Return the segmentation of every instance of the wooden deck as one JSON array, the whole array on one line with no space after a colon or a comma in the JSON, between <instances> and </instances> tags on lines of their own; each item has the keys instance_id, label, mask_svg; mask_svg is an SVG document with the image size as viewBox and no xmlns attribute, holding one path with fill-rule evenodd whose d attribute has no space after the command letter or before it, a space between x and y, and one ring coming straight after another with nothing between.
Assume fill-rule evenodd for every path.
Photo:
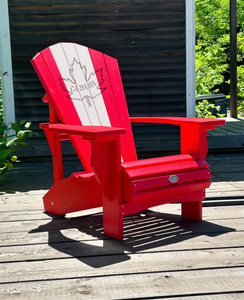
<instances>
[{"instance_id":1,"label":"wooden deck","mask_svg":"<svg viewBox=\"0 0 244 300\"><path fill-rule=\"evenodd\" d=\"M43 213L42 196L51 184L51 162L19 164L8 176L5 185L0 186L0 224L0 259L1 263L0 276L0 299L66 299L132 299L136 300L149 299L200 300L211 299L244 299L244 153L234 153L230 154L210 154L207 160L210 164L213 176L213 183L208 192L203 211L204 221L196 222L180 218L180 206L176 204L159 206L136 215L125 218L125 241L118 241L102 235L102 210L92 210L78 214L70 214L63 218L54 219ZM66 173L80 169L78 164L72 161L65 161Z\"/></svg>"},{"instance_id":2,"label":"wooden deck","mask_svg":"<svg viewBox=\"0 0 244 300\"><path fill-rule=\"evenodd\" d=\"M217 126L216 130L214 130L208 131L208 135L244 135L244 117L234 118L226 117L228 118L224 118L226 122L226 124L225 125Z\"/></svg>"},{"instance_id":3,"label":"wooden deck","mask_svg":"<svg viewBox=\"0 0 244 300\"><path fill-rule=\"evenodd\" d=\"M225 151L228 150L233 150L244 151L244 118L240 117L235 119L233 118L228 117L223 119L227 120L226 121L226 124L221 126L217 126L216 130L214 130L208 131L208 141L210 151L215 149L219 151L224 149Z\"/></svg>"}]
</instances>

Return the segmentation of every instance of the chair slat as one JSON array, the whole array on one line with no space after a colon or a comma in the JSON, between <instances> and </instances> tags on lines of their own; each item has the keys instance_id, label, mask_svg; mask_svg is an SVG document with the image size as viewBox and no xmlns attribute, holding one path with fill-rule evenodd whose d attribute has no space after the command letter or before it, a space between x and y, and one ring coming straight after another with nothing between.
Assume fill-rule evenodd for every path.
<instances>
[{"instance_id":1,"label":"chair slat","mask_svg":"<svg viewBox=\"0 0 244 300\"><path fill-rule=\"evenodd\" d=\"M158 166L164 164L169 164L183 162L189 161L198 160L200 159L199 155L195 154L182 154L178 155L164 157L161 157L146 159L136 161L126 162L122 163L122 167L125 171L138 169L148 167L153 167Z\"/></svg>"},{"instance_id":2,"label":"chair slat","mask_svg":"<svg viewBox=\"0 0 244 300\"><path fill-rule=\"evenodd\" d=\"M172 174L180 171L183 172L195 170L204 168L208 167L208 165L205 160L198 160L200 161L196 161L180 162L181 163L176 162L171 164L164 164L156 166L148 166L144 168L128 170L126 173L129 176L130 180L134 180L138 179L147 178L158 176L166 174Z\"/></svg>"},{"instance_id":3,"label":"chair slat","mask_svg":"<svg viewBox=\"0 0 244 300\"><path fill-rule=\"evenodd\" d=\"M176 178L177 182L171 182L170 180L171 176L170 175L166 175L153 178L149 178L137 180L132 181L131 183L133 191L133 193L144 190L148 190L154 188L166 186L172 186L176 184L177 183L178 184L185 183L191 181L196 181L204 179L209 178L211 177L211 173L209 169L204 169L200 170L188 172L174 173L174 178Z\"/></svg>"}]
</instances>

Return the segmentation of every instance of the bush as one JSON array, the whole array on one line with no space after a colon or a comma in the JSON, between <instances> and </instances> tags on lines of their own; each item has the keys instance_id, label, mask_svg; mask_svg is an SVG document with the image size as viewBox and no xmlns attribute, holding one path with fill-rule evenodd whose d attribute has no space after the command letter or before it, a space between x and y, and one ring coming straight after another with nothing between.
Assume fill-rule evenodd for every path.
<instances>
[{"instance_id":1,"label":"bush","mask_svg":"<svg viewBox=\"0 0 244 300\"><path fill-rule=\"evenodd\" d=\"M196 85L196 96L204 94L213 94L219 92L229 96L230 90L230 18L230 0L196 0ZM244 1L237 1L237 91L238 97L244 97L244 16L243 12L244 8ZM244 100L238 102L238 116L244 116Z\"/></svg>"},{"instance_id":2,"label":"bush","mask_svg":"<svg viewBox=\"0 0 244 300\"><path fill-rule=\"evenodd\" d=\"M17 122L8 124L4 123L3 116L3 104L2 95L1 76L0 79L0 179L5 179L3 175L10 169L13 169L14 163L18 162L17 156L13 155L13 151L19 146L24 146L26 145L25 141L27 137L31 138L33 134L38 136L38 134L32 132L29 128L31 123L24 120Z\"/></svg>"},{"instance_id":3,"label":"bush","mask_svg":"<svg viewBox=\"0 0 244 300\"><path fill-rule=\"evenodd\" d=\"M205 100L198 102L198 104L196 106L196 117L201 118L215 118L217 117L213 115L212 111L216 110L217 112L220 111L221 107L219 106L215 106L214 104L210 104L207 100ZM217 113L217 116L219 117L223 117L226 115Z\"/></svg>"}]
</instances>

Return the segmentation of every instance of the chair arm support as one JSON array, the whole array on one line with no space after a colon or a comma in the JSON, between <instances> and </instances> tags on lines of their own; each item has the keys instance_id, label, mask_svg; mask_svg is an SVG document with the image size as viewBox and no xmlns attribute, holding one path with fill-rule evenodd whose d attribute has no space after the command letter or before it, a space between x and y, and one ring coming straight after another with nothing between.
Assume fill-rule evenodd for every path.
<instances>
[{"instance_id":1,"label":"chair arm support","mask_svg":"<svg viewBox=\"0 0 244 300\"><path fill-rule=\"evenodd\" d=\"M82 139L89 140L91 145L91 167L102 190L104 198L108 200L116 200L121 203L122 188L121 185L121 154L120 135L125 133L126 129L122 128L99 126L91 126L71 125L57 124L43 123L39 125L43 130L48 130L52 133L75 135L80 135Z\"/></svg>"},{"instance_id":2,"label":"chair arm support","mask_svg":"<svg viewBox=\"0 0 244 300\"><path fill-rule=\"evenodd\" d=\"M203 118L183 117L130 117L131 124L132 123L162 123L176 125L183 125L185 124L190 125L195 125L203 127L211 127L207 129L215 129L217 125L222 125L226 124L224 119L209 119Z\"/></svg>"},{"instance_id":3,"label":"chair arm support","mask_svg":"<svg viewBox=\"0 0 244 300\"><path fill-rule=\"evenodd\" d=\"M200 118L178 117L135 117L130 119L132 123L160 123L176 125L181 125L181 154L191 154L195 153L200 155L201 159L205 159L207 154L208 149L207 140L207 131L212 129L216 129L216 125L224 125L226 120L220 119L208 119Z\"/></svg>"},{"instance_id":4,"label":"chair arm support","mask_svg":"<svg viewBox=\"0 0 244 300\"><path fill-rule=\"evenodd\" d=\"M94 173L99 183L103 193L103 197L107 200L115 200L121 203L122 199L122 195L121 162L121 150L120 137L116 135L115 139L111 140L91 142L92 151L91 152L91 166Z\"/></svg>"},{"instance_id":5,"label":"chair arm support","mask_svg":"<svg viewBox=\"0 0 244 300\"><path fill-rule=\"evenodd\" d=\"M81 135L84 140L94 141L101 141L112 140L118 135L125 134L126 130L127 129L114 127L98 126L90 126L74 125L58 124L42 123L41 125L40 123L40 128L44 129L48 129L53 133L77 135Z\"/></svg>"}]
</instances>

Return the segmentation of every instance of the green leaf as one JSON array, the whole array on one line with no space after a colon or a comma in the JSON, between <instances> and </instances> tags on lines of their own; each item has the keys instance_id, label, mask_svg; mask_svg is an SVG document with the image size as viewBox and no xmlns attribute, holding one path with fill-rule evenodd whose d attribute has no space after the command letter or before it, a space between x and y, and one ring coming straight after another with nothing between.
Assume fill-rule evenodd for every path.
<instances>
[{"instance_id":1,"label":"green leaf","mask_svg":"<svg viewBox=\"0 0 244 300\"><path fill-rule=\"evenodd\" d=\"M29 128L31 124L31 122L27 122L25 125L25 128Z\"/></svg>"},{"instance_id":2,"label":"green leaf","mask_svg":"<svg viewBox=\"0 0 244 300\"><path fill-rule=\"evenodd\" d=\"M16 162L17 160L17 156L12 156L11 159L12 162Z\"/></svg>"},{"instance_id":3,"label":"green leaf","mask_svg":"<svg viewBox=\"0 0 244 300\"><path fill-rule=\"evenodd\" d=\"M23 142L18 142L17 144L21 146L25 146L27 144Z\"/></svg>"},{"instance_id":4,"label":"green leaf","mask_svg":"<svg viewBox=\"0 0 244 300\"><path fill-rule=\"evenodd\" d=\"M20 125L24 125L27 121L25 120L21 120L20 123Z\"/></svg>"},{"instance_id":5,"label":"green leaf","mask_svg":"<svg viewBox=\"0 0 244 300\"><path fill-rule=\"evenodd\" d=\"M20 128L17 124L18 123L11 123L11 128L18 133L21 129Z\"/></svg>"},{"instance_id":6,"label":"green leaf","mask_svg":"<svg viewBox=\"0 0 244 300\"><path fill-rule=\"evenodd\" d=\"M8 156L9 156L12 151L13 150L4 149L0 149L0 161L4 161L4 159Z\"/></svg>"},{"instance_id":7,"label":"green leaf","mask_svg":"<svg viewBox=\"0 0 244 300\"><path fill-rule=\"evenodd\" d=\"M15 137L15 138L11 140L7 143L7 147L8 147L18 141L18 138Z\"/></svg>"},{"instance_id":8,"label":"green leaf","mask_svg":"<svg viewBox=\"0 0 244 300\"><path fill-rule=\"evenodd\" d=\"M5 166L9 169L13 169L13 164L11 163L5 163Z\"/></svg>"},{"instance_id":9,"label":"green leaf","mask_svg":"<svg viewBox=\"0 0 244 300\"><path fill-rule=\"evenodd\" d=\"M7 137L1 137L0 139L0 143L6 143L7 139Z\"/></svg>"},{"instance_id":10,"label":"green leaf","mask_svg":"<svg viewBox=\"0 0 244 300\"><path fill-rule=\"evenodd\" d=\"M17 137L19 141L23 139L25 136L25 131L20 131L17 133Z\"/></svg>"},{"instance_id":11,"label":"green leaf","mask_svg":"<svg viewBox=\"0 0 244 300\"><path fill-rule=\"evenodd\" d=\"M0 125L0 130L2 131L6 131L8 128L8 126L4 124Z\"/></svg>"},{"instance_id":12,"label":"green leaf","mask_svg":"<svg viewBox=\"0 0 244 300\"><path fill-rule=\"evenodd\" d=\"M16 136L15 138L11 140L7 143L7 147L8 147L19 140L18 139Z\"/></svg>"}]
</instances>

